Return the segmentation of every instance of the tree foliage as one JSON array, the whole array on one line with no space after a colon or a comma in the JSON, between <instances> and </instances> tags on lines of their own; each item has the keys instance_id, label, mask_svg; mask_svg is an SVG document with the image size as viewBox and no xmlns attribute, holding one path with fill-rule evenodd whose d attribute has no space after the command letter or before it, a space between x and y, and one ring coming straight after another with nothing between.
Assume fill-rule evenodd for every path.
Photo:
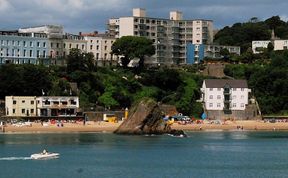
<instances>
[{"instance_id":1,"label":"tree foliage","mask_svg":"<svg viewBox=\"0 0 288 178\"><path fill-rule=\"evenodd\" d=\"M42 90L46 91L45 92L50 90L52 86L51 76L49 74L49 70L42 66L38 66L27 64L23 65L5 64L7 65L2 65L0 68L0 98L3 99L7 96L13 95L16 96L41 96L42 94Z\"/></svg>"},{"instance_id":2,"label":"tree foliage","mask_svg":"<svg viewBox=\"0 0 288 178\"><path fill-rule=\"evenodd\" d=\"M95 70L96 68L94 62L94 57L92 53L82 53L80 49L72 48L74 49L71 49L69 54L67 57L67 72L70 73L71 73L78 70L80 71L91 72Z\"/></svg>"},{"instance_id":3,"label":"tree foliage","mask_svg":"<svg viewBox=\"0 0 288 178\"><path fill-rule=\"evenodd\" d=\"M122 65L126 67L132 59L137 58L139 58L139 67L142 68L144 64L144 57L147 56L151 56L155 54L155 48L153 45L153 41L144 37L132 36L123 36L115 41L112 46L112 54L116 55L120 55L124 57L121 58L122 62Z\"/></svg>"},{"instance_id":4,"label":"tree foliage","mask_svg":"<svg viewBox=\"0 0 288 178\"><path fill-rule=\"evenodd\" d=\"M248 79L249 87L252 88L253 93L258 101L263 114L270 114L281 113L283 114L288 112L288 103L287 105L288 97L288 52L285 51L281 54L275 54L272 56L272 60L270 64L264 65L263 64L259 65L258 64L248 65L243 64L241 65L230 65L225 68L225 74L233 77L239 79Z\"/></svg>"},{"instance_id":5,"label":"tree foliage","mask_svg":"<svg viewBox=\"0 0 288 178\"><path fill-rule=\"evenodd\" d=\"M251 42L254 40L269 40L271 37L271 29L275 30L275 35L280 38L283 39L288 38L288 23L285 22L281 20L279 16L274 16L264 21L260 21L255 17L248 22L242 23L236 23L230 27L227 26L220 30L215 36L215 42L220 44L223 45L233 45L240 46L242 52L246 51L250 46L251 48Z\"/></svg>"}]
</instances>

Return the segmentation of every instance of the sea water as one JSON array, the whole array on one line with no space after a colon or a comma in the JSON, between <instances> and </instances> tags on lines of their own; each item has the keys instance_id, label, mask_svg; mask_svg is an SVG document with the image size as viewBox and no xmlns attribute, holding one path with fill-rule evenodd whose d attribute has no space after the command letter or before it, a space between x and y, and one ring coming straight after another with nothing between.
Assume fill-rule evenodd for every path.
<instances>
[{"instance_id":1,"label":"sea water","mask_svg":"<svg viewBox=\"0 0 288 178\"><path fill-rule=\"evenodd\" d=\"M42 177L49 178L92 178L96 177L103 178L107 177L124 178L170 178L181 177L185 178L196 177L219 177L223 178L228 177L288 177L288 132L189 132L187 138L179 138L166 135L158 136L123 136L105 133L39 134L0 134L0 178L38 178ZM41 160L33 160L29 158L31 154L42 151L44 149L53 152L61 153L59 159Z\"/></svg>"}]
</instances>

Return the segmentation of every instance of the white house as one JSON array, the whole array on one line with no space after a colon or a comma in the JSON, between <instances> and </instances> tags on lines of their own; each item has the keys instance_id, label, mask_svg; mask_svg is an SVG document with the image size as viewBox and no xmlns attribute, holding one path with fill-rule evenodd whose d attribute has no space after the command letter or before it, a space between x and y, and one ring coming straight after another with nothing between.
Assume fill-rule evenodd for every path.
<instances>
[{"instance_id":1,"label":"white house","mask_svg":"<svg viewBox=\"0 0 288 178\"><path fill-rule=\"evenodd\" d=\"M244 111L246 108L247 103L248 105L248 96L251 91L248 87L247 82L246 80L237 80L215 79L208 79L203 81L203 84L201 90L202 93L201 100L203 102L205 110L216 111L224 111L224 113L231 113L231 111Z\"/></svg>"}]
</instances>

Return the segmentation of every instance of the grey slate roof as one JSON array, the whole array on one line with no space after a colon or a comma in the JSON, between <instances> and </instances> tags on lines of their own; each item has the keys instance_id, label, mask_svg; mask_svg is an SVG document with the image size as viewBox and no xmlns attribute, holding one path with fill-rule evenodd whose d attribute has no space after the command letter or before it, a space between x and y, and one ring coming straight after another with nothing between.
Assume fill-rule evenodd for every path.
<instances>
[{"instance_id":1,"label":"grey slate roof","mask_svg":"<svg viewBox=\"0 0 288 178\"><path fill-rule=\"evenodd\" d=\"M248 85L246 80L238 80L222 79L208 79L204 80L204 81L206 85L206 88L222 88L227 84L232 88L248 88Z\"/></svg>"}]
</instances>

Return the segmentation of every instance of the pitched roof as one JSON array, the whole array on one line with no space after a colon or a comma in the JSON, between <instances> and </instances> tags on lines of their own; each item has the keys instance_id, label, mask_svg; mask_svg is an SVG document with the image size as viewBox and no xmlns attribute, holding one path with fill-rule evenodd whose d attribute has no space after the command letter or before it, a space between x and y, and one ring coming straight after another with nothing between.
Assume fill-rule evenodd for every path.
<instances>
[{"instance_id":1,"label":"pitched roof","mask_svg":"<svg viewBox=\"0 0 288 178\"><path fill-rule=\"evenodd\" d=\"M248 85L246 80L237 80L221 79L208 79L204 80L205 83L207 88L222 88L227 84L232 88L248 88Z\"/></svg>"}]
</instances>

